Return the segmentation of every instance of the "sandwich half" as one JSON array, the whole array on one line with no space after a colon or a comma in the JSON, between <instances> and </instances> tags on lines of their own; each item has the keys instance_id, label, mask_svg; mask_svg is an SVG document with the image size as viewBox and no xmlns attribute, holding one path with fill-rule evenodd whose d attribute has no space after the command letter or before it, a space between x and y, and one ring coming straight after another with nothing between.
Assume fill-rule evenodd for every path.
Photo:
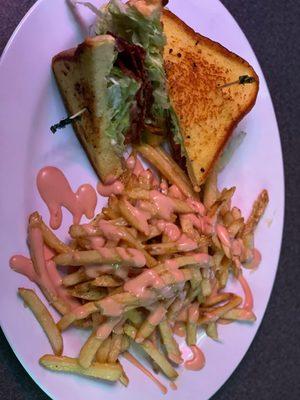
<instances>
[{"instance_id":1,"label":"sandwich half","mask_svg":"<svg viewBox=\"0 0 300 400\"><path fill-rule=\"evenodd\" d=\"M179 162L186 164L189 175L196 190L203 184L229 140L235 127L254 105L257 97L259 86L259 80L254 70L245 60L226 49L219 44L197 33L171 12L165 9L162 20L167 41L164 51L164 58L170 99L178 119L180 128L180 136L172 133L170 138L172 145L174 158ZM239 84L239 78L245 76L251 77L251 84Z\"/></svg>"}]
</instances>

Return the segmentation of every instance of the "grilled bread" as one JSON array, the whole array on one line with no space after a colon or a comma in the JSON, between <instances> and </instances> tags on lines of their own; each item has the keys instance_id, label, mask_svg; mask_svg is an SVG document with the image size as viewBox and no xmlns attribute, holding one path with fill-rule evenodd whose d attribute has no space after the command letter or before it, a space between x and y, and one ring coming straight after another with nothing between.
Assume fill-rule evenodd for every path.
<instances>
[{"instance_id":1,"label":"grilled bread","mask_svg":"<svg viewBox=\"0 0 300 400\"><path fill-rule=\"evenodd\" d=\"M103 35L87 39L75 49L64 51L53 58L52 65L55 77L69 114L73 115L86 107L86 112L83 112L79 120L74 121L73 126L78 137L98 175L104 182L108 182L113 178L119 177L122 172L122 165L120 157L116 154L110 140L105 134L105 130L108 122L105 115L107 114L105 98L104 94L106 89L106 77L112 68L115 56L115 39L109 35Z\"/></svg>"},{"instance_id":2,"label":"grilled bread","mask_svg":"<svg viewBox=\"0 0 300 400\"><path fill-rule=\"evenodd\" d=\"M165 67L167 75L170 95L172 105L178 117L185 147L188 172L195 188L199 190L200 185L204 182L226 144L238 122L251 110L255 103L259 86L259 80L253 68L243 59L227 50L219 44L195 32L176 16L168 10L163 11L163 21L167 42L164 53ZM255 78L255 82L251 84L236 84L231 86L220 88L224 84L237 81L243 74Z\"/></svg>"}]
</instances>

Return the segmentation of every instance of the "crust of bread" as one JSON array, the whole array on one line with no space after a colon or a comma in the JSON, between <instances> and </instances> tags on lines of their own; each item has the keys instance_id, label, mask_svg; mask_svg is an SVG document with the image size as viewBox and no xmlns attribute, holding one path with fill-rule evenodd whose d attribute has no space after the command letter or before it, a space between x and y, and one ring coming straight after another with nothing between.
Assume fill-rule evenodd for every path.
<instances>
[{"instance_id":1,"label":"crust of bread","mask_svg":"<svg viewBox=\"0 0 300 400\"><path fill-rule=\"evenodd\" d=\"M97 111L99 101L96 92L100 92L94 86L94 71L88 72L84 70L84 77L80 61L81 54L89 50L91 55L95 49L103 44L114 40L111 36L107 35L99 37L88 38L76 48L70 49L62 52L53 57L52 63L52 67L58 87L69 115L73 115L85 107L89 110L82 114L80 120L72 122L77 137L85 151L98 176L105 182L109 182L112 179L120 176L123 173L122 160L115 152L113 147L103 132L103 122Z\"/></svg>"},{"instance_id":2,"label":"crust of bread","mask_svg":"<svg viewBox=\"0 0 300 400\"><path fill-rule=\"evenodd\" d=\"M256 101L259 88L259 78L249 63L237 55L228 50L220 44L209 39L196 32L166 8L163 13L163 21L167 42L164 53L165 67L168 80L170 99L179 119L182 134L187 155L187 166L190 177L195 187L202 185L211 171L227 143L234 129L241 120L253 107ZM236 81L242 75L248 75L256 78L253 84L235 85L225 88L217 88L227 83Z\"/></svg>"}]
</instances>

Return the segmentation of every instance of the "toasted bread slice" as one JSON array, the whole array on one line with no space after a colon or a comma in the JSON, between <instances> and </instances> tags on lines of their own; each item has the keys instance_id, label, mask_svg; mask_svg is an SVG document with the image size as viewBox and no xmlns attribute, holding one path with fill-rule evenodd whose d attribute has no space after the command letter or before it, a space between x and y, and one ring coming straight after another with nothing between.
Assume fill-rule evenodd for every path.
<instances>
[{"instance_id":1,"label":"toasted bread slice","mask_svg":"<svg viewBox=\"0 0 300 400\"><path fill-rule=\"evenodd\" d=\"M187 155L187 167L191 180L197 190L203 184L239 121L251 110L255 103L259 86L259 80L253 68L243 59L227 50L219 44L195 32L176 16L168 10L163 11L163 21L167 42L164 53L164 57L171 102L178 117ZM248 75L255 78L255 82L251 84L238 84L222 88L218 87L227 83L237 81L239 76Z\"/></svg>"},{"instance_id":2,"label":"toasted bread slice","mask_svg":"<svg viewBox=\"0 0 300 400\"><path fill-rule=\"evenodd\" d=\"M80 119L73 122L74 129L92 164L99 177L105 182L109 182L113 178L119 177L122 172L122 165L120 157L116 154L110 140L105 134L105 130L108 122L105 117L106 113L106 107L104 94L106 89L106 77L112 68L115 56L115 41L113 37L109 35L105 35L92 38L88 38L75 49L65 51L55 56L52 62L52 67L62 96L69 114L73 115L84 108L88 110L82 114Z\"/></svg>"}]
</instances>

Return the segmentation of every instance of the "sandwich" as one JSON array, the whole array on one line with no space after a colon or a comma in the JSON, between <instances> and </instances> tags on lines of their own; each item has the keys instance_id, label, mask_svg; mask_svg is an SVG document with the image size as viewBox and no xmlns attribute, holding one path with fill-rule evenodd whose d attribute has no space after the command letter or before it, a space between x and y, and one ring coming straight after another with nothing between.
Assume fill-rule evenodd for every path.
<instances>
[{"instance_id":1,"label":"sandwich","mask_svg":"<svg viewBox=\"0 0 300 400\"><path fill-rule=\"evenodd\" d=\"M122 155L127 144L136 144L144 141L157 146L167 139L171 145L173 156L187 170L196 191L200 188L225 147L235 126L254 105L258 89L258 78L249 64L220 45L196 33L171 12L163 8L159 0L131 0L125 5L119 0L112 0L100 9L93 9L97 15L93 37L89 37L75 49L64 51L53 58L52 65L55 77L76 133L99 177L106 183L121 176L124 169ZM241 77L249 77L241 82Z\"/></svg>"}]
</instances>

